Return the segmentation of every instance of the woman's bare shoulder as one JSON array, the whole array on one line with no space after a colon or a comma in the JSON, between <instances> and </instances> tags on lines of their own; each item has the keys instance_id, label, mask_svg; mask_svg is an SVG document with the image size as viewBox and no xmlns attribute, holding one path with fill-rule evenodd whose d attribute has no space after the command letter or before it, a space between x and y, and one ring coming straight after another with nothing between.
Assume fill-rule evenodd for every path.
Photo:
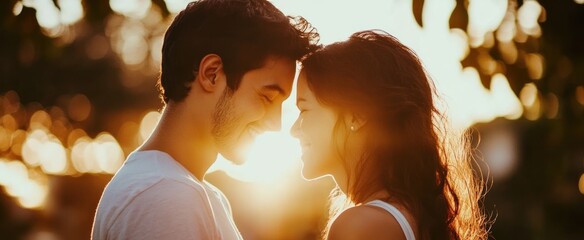
<instances>
[{"instance_id":1,"label":"woman's bare shoulder","mask_svg":"<svg viewBox=\"0 0 584 240\"><path fill-rule=\"evenodd\" d=\"M405 235L396 219L386 211L380 208L364 205L353 207L342 212L333 222L329 231L328 239L335 240L372 239L405 239Z\"/></svg>"}]
</instances>

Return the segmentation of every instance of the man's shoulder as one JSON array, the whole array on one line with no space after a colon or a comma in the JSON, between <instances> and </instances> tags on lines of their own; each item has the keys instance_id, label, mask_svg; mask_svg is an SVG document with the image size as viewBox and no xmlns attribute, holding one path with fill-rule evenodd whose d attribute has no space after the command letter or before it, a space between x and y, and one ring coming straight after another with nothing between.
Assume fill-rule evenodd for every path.
<instances>
[{"instance_id":1,"label":"man's shoulder","mask_svg":"<svg viewBox=\"0 0 584 240\"><path fill-rule=\"evenodd\" d=\"M123 197L113 198L114 201L102 202L98 208L98 213L95 220L97 224L95 228L100 229L100 233L125 238L129 236L144 239L140 236L157 239L171 239L175 238L200 239L208 238L215 234L216 229L214 225L213 214L204 190L201 186L184 182L169 178L161 178L153 184L134 194Z\"/></svg>"},{"instance_id":2,"label":"man's shoulder","mask_svg":"<svg viewBox=\"0 0 584 240\"><path fill-rule=\"evenodd\" d=\"M146 232L150 236L166 236L159 239L164 239L170 236L184 236L179 238L196 238L203 239L213 235L216 230L214 226L213 214L205 186L195 178L185 169L168 156L154 152L138 152L130 155L122 167L115 175L106 188L99 203L94 225L94 237L110 235L119 237L130 236L141 239ZM170 230L167 226L174 226Z\"/></svg>"},{"instance_id":3,"label":"man's shoulder","mask_svg":"<svg viewBox=\"0 0 584 240\"><path fill-rule=\"evenodd\" d=\"M109 228L117 223L122 223L128 225L141 225L139 224L129 224L140 219L144 221L159 219L171 219L170 215L188 222L203 222L209 220L212 213L208 203L208 199L205 191L203 187L195 182L190 182L172 178L158 176L147 178L136 178L131 181L125 181L111 182L106 189L99 204L95 221Z\"/></svg>"},{"instance_id":4,"label":"man's shoulder","mask_svg":"<svg viewBox=\"0 0 584 240\"><path fill-rule=\"evenodd\" d=\"M173 206L204 205L208 202L205 190L201 183L177 166L172 166L173 163L168 161L149 157L143 158L139 158L134 155L129 157L127 161L108 184L105 189L99 203L97 217L104 218L109 222L118 218L118 215L134 211L141 211L161 203L167 203ZM171 207L158 205L157 209L162 209Z\"/></svg>"},{"instance_id":5,"label":"man's shoulder","mask_svg":"<svg viewBox=\"0 0 584 240\"><path fill-rule=\"evenodd\" d=\"M132 153L128 158L122 167L115 175L106 188L104 195L109 191L115 192L122 195L137 195L144 191L151 191L157 189L156 186L162 186L166 187L168 192L172 190L199 193L204 193L204 189L200 182L193 177L187 170L183 168L170 157L161 153L155 152L147 152L145 153Z\"/></svg>"},{"instance_id":6,"label":"man's shoulder","mask_svg":"<svg viewBox=\"0 0 584 240\"><path fill-rule=\"evenodd\" d=\"M193 198L207 198L207 194L203 186L199 183L195 181L190 181L188 180L164 177L159 179L156 183L150 186L142 191L141 195L152 195L152 197L163 198L167 197L173 199L179 200L183 198L186 200L190 200Z\"/></svg>"},{"instance_id":7,"label":"man's shoulder","mask_svg":"<svg viewBox=\"0 0 584 240\"><path fill-rule=\"evenodd\" d=\"M206 198L206 193L204 188L200 182L180 175L143 174L132 176L118 176L109 183L104 192L102 200L110 199L111 201L121 203L126 202L128 203L139 197L145 200L151 199L153 201L158 201L164 198L171 198L175 201L186 200L192 200L194 198Z\"/></svg>"}]
</instances>

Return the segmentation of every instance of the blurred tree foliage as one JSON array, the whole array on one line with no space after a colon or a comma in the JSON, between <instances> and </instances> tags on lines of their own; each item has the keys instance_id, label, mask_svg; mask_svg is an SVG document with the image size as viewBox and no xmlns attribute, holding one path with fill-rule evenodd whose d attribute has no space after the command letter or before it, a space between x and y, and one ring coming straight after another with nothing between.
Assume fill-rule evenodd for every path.
<instances>
[{"instance_id":1,"label":"blurred tree foliage","mask_svg":"<svg viewBox=\"0 0 584 240\"><path fill-rule=\"evenodd\" d=\"M112 51L111 46L107 41L107 54L97 59L91 58L89 53L91 46L91 42L96 36L107 38L106 30L107 20L114 16L120 17L110 9L109 0L82 0L84 14L83 19L72 26L65 26L64 31L74 31L74 39L54 38L48 37L37 21L35 9L24 6L19 15L15 16L12 9L18 1L14 0L0 2L0 17L2 21L0 29L0 95L12 89L19 94L21 103L25 105L32 102L37 102L46 107L56 105L62 96L69 96L75 94L84 94L89 98L96 116L93 123L84 126L85 130L94 134L101 130L106 121L105 116L112 112L130 108L143 109L160 107L153 84L146 85L136 88L128 88L123 86L122 81L124 74L124 64L120 57ZM170 15L163 0L156 0L151 2L157 6L166 17ZM149 79L147 82L151 83L156 80L157 75L149 74L141 75L140 71L135 71L133 76ZM57 0L54 4L59 7Z\"/></svg>"},{"instance_id":2,"label":"blurred tree foliage","mask_svg":"<svg viewBox=\"0 0 584 240\"><path fill-rule=\"evenodd\" d=\"M498 216L492 230L496 239L584 239L584 195L578 192L578 180L584 171L584 106L577 101L577 86L584 87L584 6L571 0L538 0L545 10L541 24L543 35L539 38L528 37L525 42L515 43L519 53L540 53L545 60L543 76L538 80L531 80L526 69L526 64L522 58L499 69L506 75L514 92L518 95L525 84L533 82L543 97L552 92L559 100L559 110L557 116L552 118L541 117L534 121L523 118L513 121L499 119L492 123L476 124L478 131L487 131L501 123L510 127L519 136L520 150L519 167L510 178L494 183L487 196L485 203L487 209ZM87 53L91 40L96 36L106 37L107 20L116 15L110 7L109 0L82 0L84 15L80 22L66 27L65 31L76 30L75 39L49 38L37 21L35 9L24 6L20 14L14 15L13 10L18 0L0 0L0 95L12 90L18 93L23 104L38 102L44 106L55 105L63 95L80 93L87 96L95 109L96 121L85 128L90 132L96 132L102 128L108 113L130 108L146 109L160 107L153 84L156 74L146 74L138 77L150 78L146 85L137 90L124 87L122 83L124 62L109 48L107 54L99 59L90 58ZM480 54L486 53L498 62L505 62L496 42L491 48L470 48L470 52L462 64L480 69L478 58ZM457 4L449 22L452 28L466 29L468 23L467 0L456 0ZM424 26L421 16L424 0L413 0L413 13L419 25ZM158 8L164 18L171 16L164 0L153 0L152 5ZM481 79L485 87L489 88L491 76L481 72ZM524 1L510 1L510 7L521 6ZM0 217L6 215L0 208ZM59 1L52 0L58 8Z\"/></svg>"}]
</instances>

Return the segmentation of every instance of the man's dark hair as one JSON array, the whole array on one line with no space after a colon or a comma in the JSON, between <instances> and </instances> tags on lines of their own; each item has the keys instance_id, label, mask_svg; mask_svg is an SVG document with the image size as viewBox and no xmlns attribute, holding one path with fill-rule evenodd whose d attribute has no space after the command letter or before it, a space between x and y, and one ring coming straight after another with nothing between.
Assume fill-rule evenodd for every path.
<instances>
[{"instance_id":1,"label":"man's dark hair","mask_svg":"<svg viewBox=\"0 0 584 240\"><path fill-rule=\"evenodd\" d=\"M189 3L187 7L177 15L165 33L162 51L161 76L157 84L164 102L183 100L187 95L198 71L199 64L203 57L209 54L216 54L221 57L228 87L233 90L237 89L243 75L247 72L262 67L268 56L286 57L292 60L299 60L307 54L318 48L318 35L305 19L300 17L294 18L286 16L267 0L202 0Z\"/></svg>"}]
</instances>

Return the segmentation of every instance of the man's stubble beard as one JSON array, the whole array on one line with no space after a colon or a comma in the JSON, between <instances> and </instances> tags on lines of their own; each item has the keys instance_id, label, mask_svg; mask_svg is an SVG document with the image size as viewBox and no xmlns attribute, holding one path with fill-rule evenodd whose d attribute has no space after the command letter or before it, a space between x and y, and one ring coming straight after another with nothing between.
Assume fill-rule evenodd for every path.
<instances>
[{"instance_id":1,"label":"man's stubble beard","mask_svg":"<svg viewBox=\"0 0 584 240\"><path fill-rule=\"evenodd\" d=\"M235 114L233 97L234 91L226 87L223 94L217 103L212 118L212 135L217 145L219 152L227 159L235 163L239 163L243 162L242 157L237 148L237 136L235 136L235 131L237 128L237 123L239 119Z\"/></svg>"}]
</instances>

